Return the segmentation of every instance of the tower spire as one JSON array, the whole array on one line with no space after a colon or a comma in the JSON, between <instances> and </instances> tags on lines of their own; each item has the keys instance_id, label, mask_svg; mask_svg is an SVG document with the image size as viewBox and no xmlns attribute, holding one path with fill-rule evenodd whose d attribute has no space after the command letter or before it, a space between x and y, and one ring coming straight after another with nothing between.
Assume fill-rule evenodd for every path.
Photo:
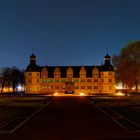
<instances>
[{"instance_id":1,"label":"tower spire","mask_svg":"<svg viewBox=\"0 0 140 140\"><path fill-rule=\"evenodd\" d=\"M32 48L32 53L30 57L30 64L36 64L36 57L34 53L34 48Z\"/></svg>"},{"instance_id":2,"label":"tower spire","mask_svg":"<svg viewBox=\"0 0 140 140\"><path fill-rule=\"evenodd\" d=\"M32 54L34 54L34 48L32 48Z\"/></svg>"},{"instance_id":3,"label":"tower spire","mask_svg":"<svg viewBox=\"0 0 140 140\"><path fill-rule=\"evenodd\" d=\"M107 55L109 51L109 50L107 47Z\"/></svg>"}]
</instances>

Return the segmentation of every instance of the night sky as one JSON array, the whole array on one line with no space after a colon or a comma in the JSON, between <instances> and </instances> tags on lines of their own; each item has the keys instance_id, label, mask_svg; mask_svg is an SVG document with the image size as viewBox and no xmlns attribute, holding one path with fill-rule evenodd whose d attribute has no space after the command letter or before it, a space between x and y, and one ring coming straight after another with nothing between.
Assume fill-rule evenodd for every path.
<instances>
[{"instance_id":1,"label":"night sky","mask_svg":"<svg viewBox=\"0 0 140 140\"><path fill-rule=\"evenodd\" d=\"M29 62L29 57L32 53L34 47L34 52L37 57L37 64L42 65L99 65L102 63L103 59L107 52L107 47L110 55L118 54L121 48L127 45L131 41L140 40L140 0L0 0L0 67L9 66L16 66L20 68L26 68Z\"/></svg>"}]
</instances>

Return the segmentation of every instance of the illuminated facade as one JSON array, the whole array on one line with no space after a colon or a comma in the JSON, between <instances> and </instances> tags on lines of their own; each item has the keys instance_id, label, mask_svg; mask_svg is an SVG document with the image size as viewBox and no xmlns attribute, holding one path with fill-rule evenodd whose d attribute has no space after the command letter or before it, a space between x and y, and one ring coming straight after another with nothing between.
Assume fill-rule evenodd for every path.
<instances>
[{"instance_id":1,"label":"illuminated facade","mask_svg":"<svg viewBox=\"0 0 140 140\"><path fill-rule=\"evenodd\" d=\"M95 93L99 94L104 93L115 93L115 74L114 69L110 62L110 56L107 54L104 58L104 64L100 66L40 66L36 65L36 57L33 53L30 57L30 63L27 67L25 73L26 89L26 93L29 94L51 93L55 93L74 94L84 93L85 94L91 94Z\"/></svg>"}]
</instances>

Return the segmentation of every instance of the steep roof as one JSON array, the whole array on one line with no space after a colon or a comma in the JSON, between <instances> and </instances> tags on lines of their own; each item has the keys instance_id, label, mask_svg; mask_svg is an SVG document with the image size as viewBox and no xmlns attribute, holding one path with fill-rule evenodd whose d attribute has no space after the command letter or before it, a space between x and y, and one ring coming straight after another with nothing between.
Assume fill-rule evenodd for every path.
<instances>
[{"instance_id":1,"label":"steep roof","mask_svg":"<svg viewBox=\"0 0 140 140\"><path fill-rule=\"evenodd\" d=\"M26 72L33 72L31 71L36 72L41 72L44 67L46 67L48 72L48 78L53 78L54 76L54 72L56 67L59 67L61 73L61 77L63 78L67 77L67 69L70 67L72 68L73 72L73 76L74 78L78 78L79 77L79 73L82 66L42 66L33 65L29 64L26 69ZM94 67L95 67L100 71L98 72L105 71L114 71L113 66L111 65L105 65L101 66L84 66L84 67L86 71L86 77L88 78L92 77L92 72Z\"/></svg>"}]
</instances>

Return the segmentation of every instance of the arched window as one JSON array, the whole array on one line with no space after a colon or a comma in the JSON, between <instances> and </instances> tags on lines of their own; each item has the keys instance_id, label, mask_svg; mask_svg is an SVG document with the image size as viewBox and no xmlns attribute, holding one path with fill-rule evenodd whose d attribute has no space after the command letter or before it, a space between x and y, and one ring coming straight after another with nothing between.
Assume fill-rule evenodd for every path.
<instances>
[{"instance_id":1,"label":"arched window","mask_svg":"<svg viewBox=\"0 0 140 140\"><path fill-rule=\"evenodd\" d=\"M86 76L86 71L84 66L82 66L79 73L80 77L81 78L85 78Z\"/></svg>"},{"instance_id":2,"label":"arched window","mask_svg":"<svg viewBox=\"0 0 140 140\"><path fill-rule=\"evenodd\" d=\"M56 78L60 78L61 76L61 72L59 68L60 67L56 67L54 71L54 77Z\"/></svg>"},{"instance_id":3,"label":"arched window","mask_svg":"<svg viewBox=\"0 0 140 140\"><path fill-rule=\"evenodd\" d=\"M94 78L98 78L99 76L99 69L96 67L94 67L92 73L92 77Z\"/></svg>"},{"instance_id":4,"label":"arched window","mask_svg":"<svg viewBox=\"0 0 140 140\"><path fill-rule=\"evenodd\" d=\"M72 78L73 76L73 70L70 66L67 70L67 76L68 78Z\"/></svg>"},{"instance_id":5,"label":"arched window","mask_svg":"<svg viewBox=\"0 0 140 140\"><path fill-rule=\"evenodd\" d=\"M41 77L45 77L46 79L48 76L48 72L46 67L44 67L43 69L42 67L41 76Z\"/></svg>"}]
</instances>

